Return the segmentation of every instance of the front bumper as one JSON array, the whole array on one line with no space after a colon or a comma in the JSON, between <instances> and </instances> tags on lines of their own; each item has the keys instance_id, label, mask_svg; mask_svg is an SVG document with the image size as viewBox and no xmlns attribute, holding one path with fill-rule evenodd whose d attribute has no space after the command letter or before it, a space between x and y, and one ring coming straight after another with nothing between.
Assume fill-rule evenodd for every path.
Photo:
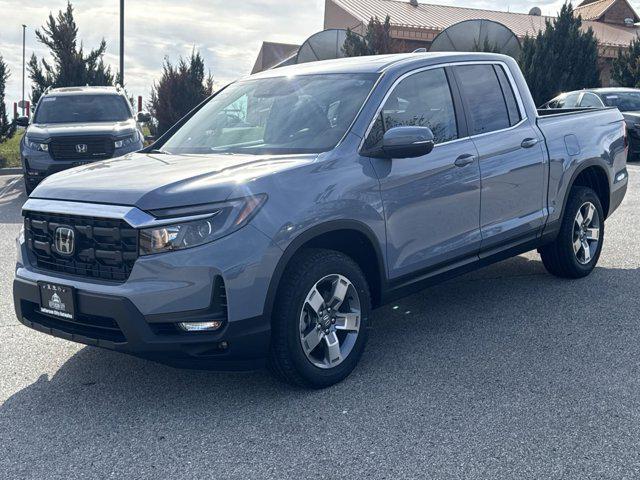
<instances>
[{"instance_id":1,"label":"front bumper","mask_svg":"<svg viewBox=\"0 0 640 480\"><path fill-rule=\"evenodd\" d=\"M121 352L177 367L225 370L242 370L260 367L267 355L270 336L269 322L260 317L231 322L222 317L215 305L200 311L178 312L166 315L144 316L127 298L80 291L76 292L76 318L72 321L64 320L39 313L39 289L37 284L18 278L13 283L14 303L17 317L21 323L38 331L71 341ZM223 320L224 324L219 331L211 333L192 333L180 331L175 325L175 321L200 321L204 319Z\"/></svg>"},{"instance_id":2,"label":"front bumper","mask_svg":"<svg viewBox=\"0 0 640 480\"><path fill-rule=\"evenodd\" d=\"M18 319L27 326L61 338L123 352L177 366L222 369L245 369L260 365L267 354L270 334L270 321L263 316L269 283L282 252L271 240L249 224L233 234L212 243L186 250L138 258L128 279L122 284L38 269L33 265L23 237L18 240L18 257L14 287L14 303ZM71 286L76 293L76 308L79 321L72 324L39 313L39 281ZM177 322L206 321L224 320L224 327L214 333L188 333L177 329ZM226 300L225 317L221 318L215 293L218 280L223 281Z\"/></svg>"}]
</instances>

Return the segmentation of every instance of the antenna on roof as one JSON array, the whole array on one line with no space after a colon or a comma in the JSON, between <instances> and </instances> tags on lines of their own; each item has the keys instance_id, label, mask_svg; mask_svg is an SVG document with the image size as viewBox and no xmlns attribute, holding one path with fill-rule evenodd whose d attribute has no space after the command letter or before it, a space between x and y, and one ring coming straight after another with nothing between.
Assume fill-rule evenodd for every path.
<instances>
[{"instance_id":1,"label":"antenna on roof","mask_svg":"<svg viewBox=\"0 0 640 480\"><path fill-rule=\"evenodd\" d=\"M415 7L418 7L419 5L419 4L418 0L410 0L409 4Z\"/></svg>"}]
</instances>

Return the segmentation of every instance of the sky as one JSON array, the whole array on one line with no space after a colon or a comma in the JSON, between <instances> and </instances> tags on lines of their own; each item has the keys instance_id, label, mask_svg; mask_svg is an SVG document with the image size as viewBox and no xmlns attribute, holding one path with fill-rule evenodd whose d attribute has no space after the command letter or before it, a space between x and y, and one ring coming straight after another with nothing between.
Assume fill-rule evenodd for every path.
<instances>
[{"instance_id":1,"label":"sky","mask_svg":"<svg viewBox=\"0 0 640 480\"><path fill-rule=\"evenodd\" d=\"M323 27L324 0L135 0L126 2L125 61L125 80L127 91L133 96L142 95L146 102L154 81L160 77L164 57L174 62L181 56L189 55L194 47L200 51L217 84L221 85L250 73L263 40L288 43L300 43ZM40 59L48 52L37 42L34 31L44 25L50 12L56 13L66 7L66 0L0 0L0 10L2 17L0 32L0 53L8 64L11 72L7 87L6 101L9 105L21 98L22 66L22 24L27 24L26 47L27 60L34 51ZM74 0L75 16L79 29L79 37L86 50L94 49L103 37L107 43L106 62L111 65L114 72L118 69L119 0ZM564 1L560 0L527 1L523 0L430 0L428 2L527 13L532 6L539 6L545 15L555 15ZM27 76L26 95L28 99L30 90ZM636 7L640 7L640 0L630 2Z\"/></svg>"}]
</instances>

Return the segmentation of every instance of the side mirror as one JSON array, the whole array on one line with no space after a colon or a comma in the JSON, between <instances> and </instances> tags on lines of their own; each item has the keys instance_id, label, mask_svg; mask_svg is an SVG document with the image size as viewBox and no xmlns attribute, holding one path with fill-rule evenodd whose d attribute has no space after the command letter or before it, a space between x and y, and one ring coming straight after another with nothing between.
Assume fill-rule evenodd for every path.
<instances>
[{"instance_id":1,"label":"side mirror","mask_svg":"<svg viewBox=\"0 0 640 480\"><path fill-rule=\"evenodd\" d=\"M401 126L389 129L384 135L382 145L377 151L368 153L371 156L381 158L397 158L399 159L420 157L429 154L433 149L435 145L434 136L430 128L424 127Z\"/></svg>"},{"instance_id":2,"label":"side mirror","mask_svg":"<svg viewBox=\"0 0 640 480\"><path fill-rule=\"evenodd\" d=\"M137 122L143 123L147 123L151 121L151 115L147 112L142 111L137 113Z\"/></svg>"},{"instance_id":3,"label":"side mirror","mask_svg":"<svg viewBox=\"0 0 640 480\"><path fill-rule=\"evenodd\" d=\"M28 127L29 123L29 118L25 116L19 116L21 117L17 117L15 121L17 126L24 127Z\"/></svg>"}]
</instances>

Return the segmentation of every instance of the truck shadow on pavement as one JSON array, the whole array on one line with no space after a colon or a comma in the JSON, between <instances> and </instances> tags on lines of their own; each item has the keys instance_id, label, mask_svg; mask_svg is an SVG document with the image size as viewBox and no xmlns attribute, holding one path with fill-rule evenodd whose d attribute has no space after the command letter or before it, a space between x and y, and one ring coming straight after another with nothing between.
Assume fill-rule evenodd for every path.
<instances>
[{"instance_id":1,"label":"truck shadow on pavement","mask_svg":"<svg viewBox=\"0 0 640 480\"><path fill-rule=\"evenodd\" d=\"M638 269L598 268L589 279L568 282L547 275L538 257L530 253L442 284L376 311L367 352L353 375L338 386L322 391L303 391L279 384L264 372L222 373L178 370L112 352L86 347L74 354L50 377L45 375L13 395L0 408L0 435L7 456L27 466L46 450L47 459L64 457L72 448L74 455L87 458L109 443L109 455L129 455L129 448L140 448L137 457L166 441L179 442L184 451L210 441L208 449L242 447L247 454L259 447L266 431L275 431L293 441L305 442L304 429L315 429L318 435L351 428L363 437L385 427L388 441L401 441L404 434L417 434L418 427L438 432L439 441L448 441L452 447L466 435L484 441L479 423L494 422L493 427L508 430L515 421L541 435L539 424L554 430L554 421L562 421L558 411L570 411L569 418L588 414L595 404L604 402L611 409L630 409L638 403L637 346L640 339L637 317L639 303L637 293ZM11 362L44 362L47 350L27 353ZM3 380L19 374L9 364ZM14 336L41 335L25 328ZM322 403L324 414L308 407ZM41 345L60 345L61 340L52 340Z\"/></svg>"}]
</instances>

